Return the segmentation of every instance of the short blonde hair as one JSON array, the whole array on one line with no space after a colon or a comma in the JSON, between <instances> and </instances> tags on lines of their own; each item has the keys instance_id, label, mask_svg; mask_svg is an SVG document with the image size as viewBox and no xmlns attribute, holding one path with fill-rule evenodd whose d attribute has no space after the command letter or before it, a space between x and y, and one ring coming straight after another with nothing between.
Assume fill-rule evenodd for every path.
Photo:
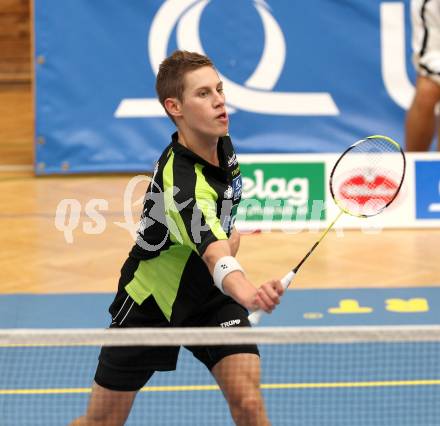
<instances>
[{"instance_id":1,"label":"short blonde hair","mask_svg":"<svg viewBox=\"0 0 440 426\"><path fill-rule=\"evenodd\" d=\"M164 102L167 98L176 98L181 101L183 100L184 84L184 77L187 72L195 70L202 67L209 66L215 68L212 62L208 57L195 52L176 50L168 57L160 65L156 80L156 90L159 100L169 117L174 121L173 117L168 112L165 107Z\"/></svg>"}]
</instances>

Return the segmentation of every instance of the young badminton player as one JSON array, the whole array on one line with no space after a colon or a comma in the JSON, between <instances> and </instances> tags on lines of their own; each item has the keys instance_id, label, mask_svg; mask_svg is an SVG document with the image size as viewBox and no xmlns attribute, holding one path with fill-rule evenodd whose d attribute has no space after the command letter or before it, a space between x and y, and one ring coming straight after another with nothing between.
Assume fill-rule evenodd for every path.
<instances>
[{"instance_id":1,"label":"young badminton player","mask_svg":"<svg viewBox=\"0 0 440 426\"><path fill-rule=\"evenodd\" d=\"M117 294L109 310L112 316L111 327L122 327L249 326L248 310L260 309L270 313L279 302L283 289L279 280L270 280L257 288L248 280L235 256L239 247L239 235L233 227L233 218L241 196L241 179L239 166L228 132L228 118L222 84L210 59L197 53L176 51L161 63L156 83L158 98L177 128L170 143L158 160L151 183L147 191L138 239L122 269ZM155 371L175 370L179 348L175 347L102 347L88 408L84 416L74 421L71 425L123 425L128 416L136 394L147 382ZM260 389L260 364L258 350L255 345L216 347L188 347L195 357L207 367L214 377L228 402L233 419L237 425L269 425Z\"/></svg>"}]
</instances>

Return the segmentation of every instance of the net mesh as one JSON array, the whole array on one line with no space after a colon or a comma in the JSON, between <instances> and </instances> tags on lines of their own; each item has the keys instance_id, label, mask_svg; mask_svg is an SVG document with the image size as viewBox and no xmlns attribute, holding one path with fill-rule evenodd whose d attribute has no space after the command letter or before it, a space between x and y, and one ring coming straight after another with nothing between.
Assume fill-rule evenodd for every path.
<instances>
[{"instance_id":1,"label":"net mesh","mask_svg":"<svg viewBox=\"0 0 440 426\"><path fill-rule=\"evenodd\" d=\"M400 190L405 170L405 157L398 144L387 138L376 136L359 141L343 154L335 166L331 175L330 186L334 200L342 210L355 216L373 216L379 213L394 200Z\"/></svg>"},{"instance_id":2,"label":"net mesh","mask_svg":"<svg viewBox=\"0 0 440 426\"><path fill-rule=\"evenodd\" d=\"M261 386L266 408L272 425L336 425L340 426L369 425L439 425L440 412L440 326L401 327L273 328L188 329L73 330L0 330L0 424L8 426L27 425L65 425L85 412L101 345L203 345L258 343L261 354ZM187 351L182 348L176 372L157 372L137 396L127 425L234 425L222 394L208 370ZM228 379L240 385L240 366Z\"/></svg>"}]
</instances>

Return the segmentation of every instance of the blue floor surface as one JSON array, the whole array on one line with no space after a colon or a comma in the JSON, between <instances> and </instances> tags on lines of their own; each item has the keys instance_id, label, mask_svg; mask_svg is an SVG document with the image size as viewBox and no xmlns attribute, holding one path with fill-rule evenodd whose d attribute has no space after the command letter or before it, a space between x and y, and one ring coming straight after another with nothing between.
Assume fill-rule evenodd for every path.
<instances>
[{"instance_id":1,"label":"blue floor surface","mask_svg":"<svg viewBox=\"0 0 440 426\"><path fill-rule=\"evenodd\" d=\"M382 343L283 345L261 345L263 391L268 412L274 426L432 426L440 424L440 342L419 343ZM99 350L97 347L1 347L0 352L0 426L55 426L66 425L85 410ZM289 291L276 311L261 322L266 326L381 325L402 324L440 324L440 288L406 288L402 289L307 290ZM221 392L213 388L214 382L208 371L182 348L177 371L156 373L143 391L138 395L127 425L233 425ZM105 327L110 319L106 309L113 298L111 294L74 294L68 295L0 295L0 310L1 328L70 328Z\"/></svg>"}]
</instances>

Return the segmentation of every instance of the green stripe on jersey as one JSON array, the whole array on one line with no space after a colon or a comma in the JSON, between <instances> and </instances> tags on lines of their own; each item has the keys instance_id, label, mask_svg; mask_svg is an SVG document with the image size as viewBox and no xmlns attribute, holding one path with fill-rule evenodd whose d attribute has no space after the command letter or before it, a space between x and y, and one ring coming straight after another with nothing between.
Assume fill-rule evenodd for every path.
<instances>
[{"instance_id":1,"label":"green stripe on jersey","mask_svg":"<svg viewBox=\"0 0 440 426\"><path fill-rule=\"evenodd\" d=\"M189 247L197 253L198 253L197 249L187 232L184 222L175 203L173 189L174 191L174 176L173 172L174 154L172 151L163 170L164 204L165 202L165 214L168 227L170 234L170 238L173 243L179 243Z\"/></svg>"},{"instance_id":2,"label":"green stripe on jersey","mask_svg":"<svg viewBox=\"0 0 440 426\"><path fill-rule=\"evenodd\" d=\"M195 194L197 206L202 212L206 223L210 228L212 232L218 240L227 240L228 238L221 225L220 221L217 216L217 203L218 195L214 188L209 185L203 173L203 166L200 164L195 164L196 179ZM210 194L207 198L205 194Z\"/></svg>"},{"instance_id":3,"label":"green stripe on jersey","mask_svg":"<svg viewBox=\"0 0 440 426\"><path fill-rule=\"evenodd\" d=\"M126 291L132 298L139 305L151 295L152 295L166 318L170 321L172 311L172 307L176 298L183 272L191 252L191 248L180 245L173 245L169 249L162 252L159 256L152 259L140 261L138 268L135 272L133 280L125 287Z\"/></svg>"}]
</instances>

